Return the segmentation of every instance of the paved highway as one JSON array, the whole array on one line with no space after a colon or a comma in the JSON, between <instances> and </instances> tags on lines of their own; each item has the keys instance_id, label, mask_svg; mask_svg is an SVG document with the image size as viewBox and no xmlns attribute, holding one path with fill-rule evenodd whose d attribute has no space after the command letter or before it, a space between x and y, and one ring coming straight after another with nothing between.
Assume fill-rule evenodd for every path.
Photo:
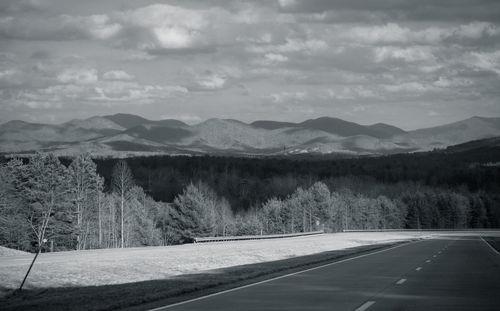
<instances>
[{"instance_id":1,"label":"paved highway","mask_svg":"<svg viewBox=\"0 0 500 311\"><path fill-rule=\"evenodd\" d=\"M415 310L500 310L500 255L478 236L443 236L438 238L416 242L334 263L301 272L200 298L156 309L161 310L291 310Z\"/></svg>"}]
</instances>

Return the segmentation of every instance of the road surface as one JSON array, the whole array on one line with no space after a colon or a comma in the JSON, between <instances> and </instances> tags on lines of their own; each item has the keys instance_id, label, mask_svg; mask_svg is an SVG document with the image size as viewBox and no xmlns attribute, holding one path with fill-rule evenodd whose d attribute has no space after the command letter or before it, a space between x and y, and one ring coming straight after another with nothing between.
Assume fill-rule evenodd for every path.
<instances>
[{"instance_id":1,"label":"road surface","mask_svg":"<svg viewBox=\"0 0 500 311\"><path fill-rule=\"evenodd\" d=\"M380 310L500 310L500 255L478 236L442 236L437 238L412 243L346 260L244 287L156 309L154 310L215 310L220 311L229 310L367 310L371 311Z\"/></svg>"}]
</instances>

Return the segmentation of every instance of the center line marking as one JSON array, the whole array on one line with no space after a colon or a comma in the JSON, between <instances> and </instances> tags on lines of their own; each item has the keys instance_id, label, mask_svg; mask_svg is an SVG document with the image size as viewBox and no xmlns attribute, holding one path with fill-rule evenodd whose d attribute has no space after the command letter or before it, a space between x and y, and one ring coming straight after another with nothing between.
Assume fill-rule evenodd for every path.
<instances>
[{"instance_id":1,"label":"center line marking","mask_svg":"<svg viewBox=\"0 0 500 311\"><path fill-rule=\"evenodd\" d=\"M418 267L417 266L416 271L420 271L422 268L423 267Z\"/></svg>"},{"instance_id":2,"label":"center line marking","mask_svg":"<svg viewBox=\"0 0 500 311\"><path fill-rule=\"evenodd\" d=\"M354 310L357 311L364 311L368 309L368 308L374 304L375 304L375 301L368 301L366 302L362 305L356 309Z\"/></svg>"},{"instance_id":3,"label":"center line marking","mask_svg":"<svg viewBox=\"0 0 500 311\"><path fill-rule=\"evenodd\" d=\"M396 284L400 285L404 283L407 279L403 279L405 278L401 279L396 283Z\"/></svg>"}]
</instances>

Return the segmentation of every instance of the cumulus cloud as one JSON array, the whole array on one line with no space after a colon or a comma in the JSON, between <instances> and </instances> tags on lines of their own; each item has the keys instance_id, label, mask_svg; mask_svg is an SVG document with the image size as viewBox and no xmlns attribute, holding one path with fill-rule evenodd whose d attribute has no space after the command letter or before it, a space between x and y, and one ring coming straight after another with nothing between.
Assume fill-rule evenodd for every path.
<instances>
[{"instance_id":1,"label":"cumulus cloud","mask_svg":"<svg viewBox=\"0 0 500 311\"><path fill-rule=\"evenodd\" d=\"M119 24L111 21L110 17L105 14L101 14L97 15L83 16L78 16L64 15L60 16L62 27L65 29L71 29L75 30L80 33L86 37L94 39L102 40L106 40L114 36L119 33L122 28L123 27Z\"/></svg>"},{"instance_id":2,"label":"cumulus cloud","mask_svg":"<svg viewBox=\"0 0 500 311\"><path fill-rule=\"evenodd\" d=\"M120 103L142 105L161 101L166 99L184 95L188 93L187 89L181 86L171 85L141 84L133 80L133 76L124 71L116 70L112 71L108 71L103 74L103 80L99 79L98 70L93 68L77 67L62 70L56 74L51 85L44 87L33 87L21 89L17 88L9 90L8 95L5 99L6 103L13 107L24 106L35 109L60 109L72 104L103 104L108 106Z\"/></svg>"},{"instance_id":3,"label":"cumulus cloud","mask_svg":"<svg viewBox=\"0 0 500 311\"><path fill-rule=\"evenodd\" d=\"M393 46L385 46L381 47L376 47L374 51L375 55L375 62L381 62L386 60L395 59L402 60L407 62L430 61L435 61L436 59L433 53L433 49L428 46L414 46L406 48L402 48Z\"/></svg>"},{"instance_id":4,"label":"cumulus cloud","mask_svg":"<svg viewBox=\"0 0 500 311\"><path fill-rule=\"evenodd\" d=\"M44 17L12 16L0 17L0 36L8 38L31 40L53 40L55 41L85 39L106 40L120 33L121 25L111 21L110 17L104 13L99 15L82 16L62 15L51 17Z\"/></svg>"},{"instance_id":5,"label":"cumulus cloud","mask_svg":"<svg viewBox=\"0 0 500 311\"><path fill-rule=\"evenodd\" d=\"M143 105L185 94L188 92L184 87L178 86L142 85L134 82L113 81L109 82L100 82L94 85L61 84L39 89L29 89L17 91L7 102L12 106L24 105L33 108L62 108L71 104L103 104L108 106L122 103L136 105Z\"/></svg>"},{"instance_id":6,"label":"cumulus cloud","mask_svg":"<svg viewBox=\"0 0 500 311\"><path fill-rule=\"evenodd\" d=\"M251 52L258 53L283 53L302 52L306 54L312 54L319 51L323 51L327 49L328 45L325 41L317 39L310 39L290 38L286 38L286 42L282 44L275 45L271 44L267 45L257 45L251 46L247 49Z\"/></svg>"},{"instance_id":7,"label":"cumulus cloud","mask_svg":"<svg viewBox=\"0 0 500 311\"><path fill-rule=\"evenodd\" d=\"M61 72L57 76L57 80L62 83L86 84L90 84L94 83L98 81L98 71L93 68L87 69L89 68L70 68L72 69L67 69Z\"/></svg>"},{"instance_id":8,"label":"cumulus cloud","mask_svg":"<svg viewBox=\"0 0 500 311\"><path fill-rule=\"evenodd\" d=\"M167 49L174 48L172 49L193 47L201 38L201 30L209 24L203 12L200 12L166 4L156 4L145 7L116 14L117 18L131 30L136 29L139 33L142 31L142 38L139 36L134 39L141 40L137 43L140 48L149 49L162 48Z\"/></svg>"},{"instance_id":9,"label":"cumulus cloud","mask_svg":"<svg viewBox=\"0 0 500 311\"><path fill-rule=\"evenodd\" d=\"M467 55L464 60L466 65L476 70L492 71L499 75L500 75L500 50L492 52L472 52Z\"/></svg>"},{"instance_id":10,"label":"cumulus cloud","mask_svg":"<svg viewBox=\"0 0 500 311\"><path fill-rule=\"evenodd\" d=\"M142 85L135 82L124 82L114 81L94 87L91 93L91 96L86 97L87 100L92 101L103 102L107 104L110 104L122 102L126 102L132 104L146 104L154 102L156 100L164 99L178 95L186 94L188 90L183 87L179 86Z\"/></svg>"},{"instance_id":11,"label":"cumulus cloud","mask_svg":"<svg viewBox=\"0 0 500 311\"><path fill-rule=\"evenodd\" d=\"M280 54L270 53L268 53L264 55L267 60L271 62L284 62L288 61L288 57L285 56Z\"/></svg>"},{"instance_id":12,"label":"cumulus cloud","mask_svg":"<svg viewBox=\"0 0 500 311\"><path fill-rule=\"evenodd\" d=\"M130 80L134 79L134 76L124 71L120 70L111 70L113 71L108 71L103 74L103 78L107 80Z\"/></svg>"},{"instance_id":13,"label":"cumulus cloud","mask_svg":"<svg viewBox=\"0 0 500 311\"><path fill-rule=\"evenodd\" d=\"M291 102L304 101L307 97L308 96L307 92L301 91L292 92L288 92L284 92L274 93L269 96L274 103L284 103Z\"/></svg>"},{"instance_id":14,"label":"cumulus cloud","mask_svg":"<svg viewBox=\"0 0 500 311\"><path fill-rule=\"evenodd\" d=\"M211 71L206 71L204 74L200 75L196 78L197 87L203 90L215 90L220 89L224 87L226 83L227 77L224 76L218 73L215 73Z\"/></svg>"}]
</instances>

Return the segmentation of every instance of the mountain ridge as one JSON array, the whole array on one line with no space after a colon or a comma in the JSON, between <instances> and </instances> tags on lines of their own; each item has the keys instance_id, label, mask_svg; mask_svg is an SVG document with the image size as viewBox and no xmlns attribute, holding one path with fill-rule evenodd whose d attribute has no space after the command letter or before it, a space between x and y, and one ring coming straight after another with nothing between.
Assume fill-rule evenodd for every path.
<instances>
[{"instance_id":1,"label":"mountain ridge","mask_svg":"<svg viewBox=\"0 0 500 311\"><path fill-rule=\"evenodd\" d=\"M86 150L104 154L127 151L140 152L155 152L171 154L188 153L204 154L223 153L244 155L309 154L376 155L406 152L424 151L451 146L477 140L500 136L500 118L474 117L459 121L434 127L407 131L385 123L363 125L333 117L322 117L301 122L289 122L266 120L260 120L248 123L237 120L212 118L194 125L189 125L176 119L150 120L133 114L113 114L115 115L96 116L85 119L74 119L61 124L44 124L13 120L0 125L0 152L23 152L29 150L47 150L69 155Z\"/></svg>"}]
</instances>

